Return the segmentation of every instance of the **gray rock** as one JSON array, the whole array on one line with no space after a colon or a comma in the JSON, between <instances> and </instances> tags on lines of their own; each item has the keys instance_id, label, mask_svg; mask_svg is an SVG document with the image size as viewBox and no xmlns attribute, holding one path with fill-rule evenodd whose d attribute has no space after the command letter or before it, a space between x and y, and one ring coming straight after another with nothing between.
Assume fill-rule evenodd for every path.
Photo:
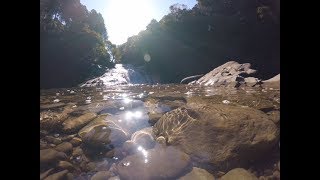
<instances>
[{"instance_id":1,"label":"gray rock","mask_svg":"<svg viewBox=\"0 0 320 180\"><path fill-rule=\"evenodd\" d=\"M62 152L59 152L53 149L43 149L45 150L40 150L40 162L41 166L43 164L49 164L58 162L59 160L63 160L67 158L66 154Z\"/></svg>"},{"instance_id":2,"label":"gray rock","mask_svg":"<svg viewBox=\"0 0 320 180\"><path fill-rule=\"evenodd\" d=\"M67 178L68 170L64 170L62 171L61 171L57 173L51 175L44 179L45 180L63 180Z\"/></svg>"},{"instance_id":3,"label":"gray rock","mask_svg":"<svg viewBox=\"0 0 320 180\"><path fill-rule=\"evenodd\" d=\"M62 152L67 153L71 152L73 147L71 143L67 142L64 142L60 144L55 147L55 150Z\"/></svg>"},{"instance_id":4,"label":"gray rock","mask_svg":"<svg viewBox=\"0 0 320 180\"><path fill-rule=\"evenodd\" d=\"M245 108L221 104L204 104L198 103L188 107L179 108L165 114L154 126L154 133L157 137L162 136L166 139L166 143L174 146L186 153L199 162L206 163L210 163L214 166L220 168L219 170L227 170L234 167L247 164L249 160L257 158L274 146L279 138L279 131L275 124L269 120L267 115L261 111L250 108Z\"/></svg>"},{"instance_id":5,"label":"gray rock","mask_svg":"<svg viewBox=\"0 0 320 180\"><path fill-rule=\"evenodd\" d=\"M214 176L205 170L200 168L194 167L193 167L192 171L188 173L182 177L181 177L177 180L213 180L215 179Z\"/></svg>"},{"instance_id":6,"label":"gray rock","mask_svg":"<svg viewBox=\"0 0 320 180\"><path fill-rule=\"evenodd\" d=\"M240 168L236 168L232 170L227 173L223 176L222 175L221 180L258 180L258 178L254 175L244 169Z\"/></svg>"},{"instance_id":7,"label":"gray rock","mask_svg":"<svg viewBox=\"0 0 320 180\"><path fill-rule=\"evenodd\" d=\"M119 175L121 179L162 179L175 178L185 170L190 163L190 159L188 155L178 150L173 147L169 147L165 148L159 148L148 150L128 156L118 163L116 168Z\"/></svg>"},{"instance_id":8,"label":"gray rock","mask_svg":"<svg viewBox=\"0 0 320 180\"><path fill-rule=\"evenodd\" d=\"M63 130L66 132L73 133L85 126L87 124L96 117L96 114L94 113L87 113L83 115L75 118L70 118L64 121L63 124Z\"/></svg>"},{"instance_id":9,"label":"gray rock","mask_svg":"<svg viewBox=\"0 0 320 180\"><path fill-rule=\"evenodd\" d=\"M98 172L91 177L91 180L106 180L111 177L112 177L112 173L111 173L108 171L100 171Z\"/></svg>"},{"instance_id":10,"label":"gray rock","mask_svg":"<svg viewBox=\"0 0 320 180\"><path fill-rule=\"evenodd\" d=\"M251 65L250 63L239 64L239 63L234 61L230 61L214 69L196 81L191 82L188 84L195 84L208 86L206 85L231 85L233 86L237 84L237 82L245 82L244 75L247 76L252 74L256 72L256 70L250 69ZM250 78L246 80L252 82L252 80L254 79Z\"/></svg>"}]
</instances>

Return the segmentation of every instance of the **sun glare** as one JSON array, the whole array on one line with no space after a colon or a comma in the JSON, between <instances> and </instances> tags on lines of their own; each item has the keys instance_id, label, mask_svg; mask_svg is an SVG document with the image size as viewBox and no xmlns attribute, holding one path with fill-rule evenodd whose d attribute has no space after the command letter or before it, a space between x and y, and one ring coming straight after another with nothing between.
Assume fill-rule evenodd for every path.
<instances>
[{"instance_id":1,"label":"sun glare","mask_svg":"<svg viewBox=\"0 0 320 180\"><path fill-rule=\"evenodd\" d=\"M137 35L140 31L144 30L148 24L154 16L154 12L152 4L149 0L111 0L109 5L107 5L106 10L106 14L107 19L105 21L109 34L113 35L108 39L115 44L121 44L126 42L127 38L133 35Z\"/></svg>"}]
</instances>

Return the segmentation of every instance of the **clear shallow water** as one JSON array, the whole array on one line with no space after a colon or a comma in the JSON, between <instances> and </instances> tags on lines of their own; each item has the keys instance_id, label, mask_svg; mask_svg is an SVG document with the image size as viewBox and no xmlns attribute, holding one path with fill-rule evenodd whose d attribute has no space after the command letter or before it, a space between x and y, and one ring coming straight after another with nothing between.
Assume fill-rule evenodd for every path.
<instances>
[{"instance_id":1,"label":"clear shallow water","mask_svg":"<svg viewBox=\"0 0 320 180\"><path fill-rule=\"evenodd\" d=\"M76 88L40 90L40 150L52 150L65 153L64 157L53 156L46 161L41 162L40 175L51 169L50 175L67 169L69 179L89 179L98 172L103 171L106 177L116 176L122 179L175 179L185 176L194 167L199 167L208 171L217 179L231 169L220 169L205 160L198 161L190 152L180 146L178 141L171 145L168 137L160 137L154 133L154 125L164 114L180 107L193 107L204 102L209 108L220 104L225 106L257 109L270 117L272 113L280 111L280 90L267 88L241 88L237 89L231 88L203 87L188 85L167 84L169 85L129 85L98 88ZM279 147L276 144L253 162L242 166L257 176L268 176L276 170L274 166L279 160ZM61 161L70 163L68 167L61 165ZM173 127L168 125L164 130L171 131ZM40 159L53 155L44 153ZM61 146L62 142L68 142L67 145ZM184 160L176 160L185 155ZM280 128L279 122L275 122L276 126ZM169 160L176 168L171 167ZM213 159L208 154L207 159ZM178 135L183 137L183 132ZM181 127L179 131L185 131ZM91 119L90 113L94 114ZM269 160L260 160L265 158Z\"/></svg>"}]
</instances>

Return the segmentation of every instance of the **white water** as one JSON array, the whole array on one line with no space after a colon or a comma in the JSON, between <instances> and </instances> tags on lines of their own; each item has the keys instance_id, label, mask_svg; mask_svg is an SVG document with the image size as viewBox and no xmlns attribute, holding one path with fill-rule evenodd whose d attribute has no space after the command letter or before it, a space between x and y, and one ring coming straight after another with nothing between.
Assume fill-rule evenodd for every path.
<instances>
[{"instance_id":1,"label":"white water","mask_svg":"<svg viewBox=\"0 0 320 180\"><path fill-rule=\"evenodd\" d=\"M104 86L125 85L136 84L148 84L152 83L152 81L150 77L140 68L135 67L129 64L117 64L116 63L115 68L109 69L106 72L106 73L101 76L94 79L89 80L79 86L83 87L87 87Z\"/></svg>"}]
</instances>

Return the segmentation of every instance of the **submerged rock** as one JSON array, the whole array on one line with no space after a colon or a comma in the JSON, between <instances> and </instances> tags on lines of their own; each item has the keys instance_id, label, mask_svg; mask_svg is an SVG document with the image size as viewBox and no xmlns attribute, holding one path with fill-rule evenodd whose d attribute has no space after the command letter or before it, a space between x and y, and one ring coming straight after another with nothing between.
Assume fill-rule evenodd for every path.
<instances>
[{"instance_id":1,"label":"submerged rock","mask_svg":"<svg viewBox=\"0 0 320 180\"><path fill-rule=\"evenodd\" d=\"M173 147L168 147L166 148L159 148L143 151L143 152L128 156L118 163L116 168L119 175L121 179L139 179L143 180L152 179L163 179L174 178L180 175L187 168L190 163L190 159L188 155L180 151Z\"/></svg>"},{"instance_id":2,"label":"submerged rock","mask_svg":"<svg viewBox=\"0 0 320 180\"><path fill-rule=\"evenodd\" d=\"M44 179L45 180L63 180L65 179L70 180L67 178L68 170L64 170L62 171L61 171L57 173L51 175Z\"/></svg>"},{"instance_id":3,"label":"submerged rock","mask_svg":"<svg viewBox=\"0 0 320 180\"><path fill-rule=\"evenodd\" d=\"M166 139L166 143L176 147L188 154L198 162L206 163L210 163L218 169L227 170L234 167L247 164L250 160L254 160L273 147L279 138L279 134L278 129L274 123L268 119L267 115L261 111L250 108L246 108L221 104L193 104L192 106L179 108L168 113L161 117L159 121L154 126L154 133L157 137L162 136Z\"/></svg>"},{"instance_id":4,"label":"submerged rock","mask_svg":"<svg viewBox=\"0 0 320 180\"><path fill-rule=\"evenodd\" d=\"M67 142L64 142L60 144L55 147L55 150L66 153L70 153L71 152L73 147L71 143Z\"/></svg>"},{"instance_id":5,"label":"submerged rock","mask_svg":"<svg viewBox=\"0 0 320 180\"><path fill-rule=\"evenodd\" d=\"M221 180L258 180L258 178L254 175L242 168L236 168L232 170L227 173L223 176L222 175Z\"/></svg>"},{"instance_id":6,"label":"submerged rock","mask_svg":"<svg viewBox=\"0 0 320 180\"><path fill-rule=\"evenodd\" d=\"M192 171L188 173L182 177L181 177L177 180L213 180L215 179L214 176L205 170L200 168L194 167L193 167Z\"/></svg>"},{"instance_id":7,"label":"submerged rock","mask_svg":"<svg viewBox=\"0 0 320 180\"><path fill-rule=\"evenodd\" d=\"M41 165L45 165L55 163L59 161L59 160L63 160L67 158L66 154L62 152L59 152L53 149L43 149L45 150L40 150L40 163Z\"/></svg>"},{"instance_id":8,"label":"submerged rock","mask_svg":"<svg viewBox=\"0 0 320 180\"><path fill-rule=\"evenodd\" d=\"M91 180L106 180L111 177L112 177L112 173L111 173L108 171L100 171L98 172L91 177Z\"/></svg>"},{"instance_id":9,"label":"submerged rock","mask_svg":"<svg viewBox=\"0 0 320 180\"><path fill-rule=\"evenodd\" d=\"M90 122L92 119L96 117L96 114L94 113L87 113L85 114L75 118L72 118L68 119L63 122L63 131L71 133L73 133L80 129Z\"/></svg>"}]
</instances>

